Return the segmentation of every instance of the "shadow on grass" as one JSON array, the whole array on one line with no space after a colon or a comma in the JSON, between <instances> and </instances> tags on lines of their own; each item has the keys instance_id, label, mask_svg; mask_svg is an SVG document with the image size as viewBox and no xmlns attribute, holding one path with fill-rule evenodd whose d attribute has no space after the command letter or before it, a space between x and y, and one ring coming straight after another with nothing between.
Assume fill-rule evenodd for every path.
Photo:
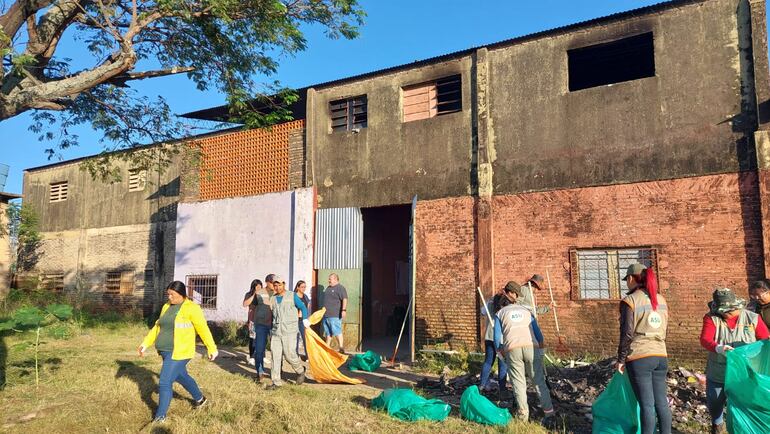
<instances>
[{"instance_id":1,"label":"shadow on grass","mask_svg":"<svg viewBox=\"0 0 770 434\"><path fill-rule=\"evenodd\" d=\"M352 402L362 407L367 409L371 407L371 401L368 397L367 399L365 396L358 395L360 396L355 396L351 398L351 402Z\"/></svg>"},{"instance_id":2,"label":"shadow on grass","mask_svg":"<svg viewBox=\"0 0 770 434\"><path fill-rule=\"evenodd\" d=\"M19 376L22 377L33 375L35 367L35 360L31 358L23 361L9 364L8 366L21 369ZM38 366L41 372L45 368L53 372L57 371L62 363L62 359L57 357L52 358L42 359L38 360Z\"/></svg>"},{"instance_id":3,"label":"shadow on grass","mask_svg":"<svg viewBox=\"0 0 770 434\"><path fill-rule=\"evenodd\" d=\"M115 360L118 367L115 377L116 379L124 377L128 378L136 384L141 398L153 415L157 408L157 403L152 399L152 394L158 390L158 385L156 381L159 375L156 373L131 361L119 360ZM174 391L172 398L185 399ZM191 402L191 399L186 400Z\"/></svg>"}]
</instances>

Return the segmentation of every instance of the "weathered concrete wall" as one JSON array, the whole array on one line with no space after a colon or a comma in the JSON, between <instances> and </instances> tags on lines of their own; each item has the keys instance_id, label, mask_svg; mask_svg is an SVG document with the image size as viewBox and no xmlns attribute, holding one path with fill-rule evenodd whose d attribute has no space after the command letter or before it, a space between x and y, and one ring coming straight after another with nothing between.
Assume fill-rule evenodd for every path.
<instances>
[{"instance_id":1,"label":"weathered concrete wall","mask_svg":"<svg viewBox=\"0 0 770 434\"><path fill-rule=\"evenodd\" d=\"M144 191L128 192L128 162L116 161L123 180L112 184L93 179L87 172L79 170L79 160L24 172L24 188L25 202L31 205L40 219L40 227L44 240L36 270L43 276L64 274L65 291L83 291L89 298L109 304L117 302L120 307L143 306L148 312L157 301L156 293L168 283L173 274L173 263L176 209L180 185L179 166L184 154L173 157L170 165L162 172L149 170ZM122 270L135 273L133 294L118 297L104 293L104 285L107 272ZM49 199L49 184L62 181L68 181L68 197L66 201L51 203ZM145 270L151 270L153 282L145 282Z\"/></svg>"},{"instance_id":2,"label":"weathered concrete wall","mask_svg":"<svg viewBox=\"0 0 770 434\"><path fill-rule=\"evenodd\" d=\"M309 91L307 135L309 157L311 161L314 184L318 190L319 207L326 208L355 206L364 207L409 203L415 194L424 199L465 195L470 192L471 94L471 58L467 56L462 58L326 88ZM455 74L462 74L462 111L417 121L402 122L402 87L442 78ZM339 99L367 94L368 104L368 126L357 132L331 132L329 102Z\"/></svg>"},{"instance_id":3,"label":"weathered concrete wall","mask_svg":"<svg viewBox=\"0 0 770 434\"><path fill-rule=\"evenodd\" d=\"M657 251L659 281L670 306L671 317L667 341L670 355L680 359L701 360L704 353L698 341L702 318L713 288L727 285L746 298L748 283L763 276L762 239L756 172L705 176L672 180L499 196L493 197L494 224L495 289L510 280L523 281L534 273L544 274L549 268L562 332L571 351L612 356L616 350L618 335L617 300L579 300L573 294L569 254L570 249L654 247ZM471 199L445 199L419 203L417 216L418 264L417 299L418 343L450 336L472 345L476 344L478 301L473 297L475 256ZM549 347L556 343L555 325L552 313L539 318ZM548 298L547 291L537 295L542 302Z\"/></svg>"},{"instance_id":4,"label":"weathered concrete wall","mask_svg":"<svg viewBox=\"0 0 770 434\"><path fill-rule=\"evenodd\" d=\"M167 168L160 174L149 169L145 191L128 192L128 163L121 161L114 162L122 174L122 182L106 183L100 180L94 180L88 172L80 170L79 162L72 162L24 172L24 200L34 208L40 220L40 228L42 232L54 232L85 228L97 228L170 221L175 219L176 202L178 201L180 181L179 176L179 163L181 156L176 156ZM68 181L68 200L60 202L49 203L49 184L62 181Z\"/></svg>"},{"instance_id":5,"label":"weathered concrete wall","mask_svg":"<svg viewBox=\"0 0 770 434\"><path fill-rule=\"evenodd\" d=\"M173 278L175 229L175 222L142 224L42 233L43 241L40 251L41 257L35 269L43 280L46 276L63 275L65 291L74 292L92 301L121 309L132 307L143 308L147 313L157 306L158 295ZM104 293L107 272L124 271L134 274L132 294L118 295ZM152 280L146 281L147 272L151 272ZM155 245L165 246L159 251Z\"/></svg>"},{"instance_id":6,"label":"weathered concrete wall","mask_svg":"<svg viewBox=\"0 0 770 434\"><path fill-rule=\"evenodd\" d=\"M748 5L747 0L715 0L666 9L655 13L623 19L574 31L537 38L510 46L489 48L489 100L494 134L491 145L497 153L493 166L495 193L509 193L669 178L744 170L756 167L750 138L756 119L756 106L752 106L753 84L749 79L753 66L751 62ZM567 50L613 40L650 31L654 34L656 76L648 78L570 92L568 88ZM753 50L767 50L766 41L757 41L765 44Z\"/></svg>"},{"instance_id":7,"label":"weathered concrete wall","mask_svg":"<svg viewBox=\"0 0 770 434\"><path fill-rule=\"evenodd\" d=\"M216 321L229 320L244 321L247 313L242 306L243 296L248 289L251 281L256 278L263 280L268 273L276 273L283 276L292 290L297 280L305 280L311 287L313 274L312 252L314 211L312 188L248 197L179 204L176 240L176 255L174 273L176 280L186 281L186 276L197 274L218 274L217 309L206 311L207 319Z\"/></svg>"}]
</instances>

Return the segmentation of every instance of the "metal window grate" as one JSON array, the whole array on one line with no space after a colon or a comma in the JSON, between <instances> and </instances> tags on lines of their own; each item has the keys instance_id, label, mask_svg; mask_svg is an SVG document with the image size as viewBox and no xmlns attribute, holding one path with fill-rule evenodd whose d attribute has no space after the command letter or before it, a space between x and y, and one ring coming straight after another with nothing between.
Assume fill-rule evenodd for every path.
<instances>
[{"instance_id":1,"label":"metal window grate","mask_svg":"<svg viewBox=\"0 0 770 434\"><path fill-rule=\"evenodd\" d=\"M331 126L332 131L348 131L367 127L367 96L364 95L341 100L332 101L329 105L330 109Z\"/></svg>"},{"instance_id":2,"label":"metal window grate","mask_svg":"<svg viewBox=\"0 0 770 434\"><path fill-rule=\"evenodd\" d=\"M111 294L129 295L133 294L134 288L134 271L129 271L121 270L119 271L111 271L106 273L104 288L105 292Z\"/></svg>"},{"instance_id":3,"label":"metal window grate","mask_svg":"<svg viewBox=\"0 0 770 434\"><path fill-rule=\"evenodd\" d=\"M648 267L655 267L655 250L650 248L636 248L638 249L608 250L574 250L570 252L572 265L573 293L578 299L612 300L621 298L621 294L625 288L622 279L625 275L627 267L633 263L638 262Z\"/></svg>"},{"instance_id":4,"label":"metal window grate","mask_svg":"<svg viewBox=\"0 0 770 434\"><path fill-rule=\"evenodd\" d=\"M446 114L461 111L462 107L461 76L460 75L456 75L436 80L437 98L437 115Z\"/></svg>"},{"instance_id":5,"label":"metal window grate","mask_svg":"<svg viewBox=\"0 0 770 434\"><path fill-rule=\"evenodd\" d=\"M51 274L45 274L41 276L41 287L47 290L52 292L59 293L63 292L64 288L64 273L53 273Z\"/></svg>"},{"instance_id":6,"label":"metal window grate","mask_svg":"<svg viewBox=\"0 0 770 434\"><path fill-rule=\"evenodd\" d=\"M144 191L146 186L146 182L147 174L146 170L134 169L128 171L128 191L133 192Z\"/></svg>"},{"instance_id":7,"label":"metal window grate","mask_svg":"<svg viewBox=\"0 0 770 434\"><path fill-rule=\"evenodd\" d=\"M188 290L188 295L190 296L204 308L216 309L217 295L217 287L218 275L188 275L186 278Z\"/></svg>"},{"instance_id":8,"label":"metal window grate","mask_svg":"<svg viewBox=\"0 0 770 434\"><path fill-rule=\"evenodd\" d=\"M49 186L49 202L57 202L66 201L68 196L68 181L52 183Z\"/></svg>"},{"instance_id":9,"label":"metal window grate","mask_svg":"<svg viewBox=\"0 0 770 434\"><path fill-rule=\"evenodd\" d=\"M145 292L146 293L151 292L154 288L154 270L152 269L145 269L144 272L143 288Z\"/></svg>"}]
</instances>

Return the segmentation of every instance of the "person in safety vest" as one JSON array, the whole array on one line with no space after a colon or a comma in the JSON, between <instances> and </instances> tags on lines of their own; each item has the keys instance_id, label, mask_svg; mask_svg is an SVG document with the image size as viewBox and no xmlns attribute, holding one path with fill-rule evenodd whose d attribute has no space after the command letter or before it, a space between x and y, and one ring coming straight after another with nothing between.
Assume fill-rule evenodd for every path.
<instances>
[{"instance_id":1,"label":"person in safety vest","mask_svg":"<svg viewBox=\"0 0 770 434\"><path fill-rule=\"evenodd\" d=\"M724 384L727 360L726 353L738 347L764 339L768 339L768 329L757 313L745 309L746 304L745 300L737 298L734 292L727 288L714 290L712 300L709 304L709 311L704 315L700 341L702 346L709 351L706 370L707 384L707 405L712 420L711 433L726 433L723 416L726 399L724 391Z\"/></svg>"},{"instance_id":2,"label":"person in safety vest","mask_svg":"<svg viewBox=\"0 0 770 434\"><path fill-rule=\"evenodd\" d=\"M751 300L747 306L747 309L758 314L766 326L770 329L770 285L767 280L761 280L753 283L749 289L749 295Z\"/></svg>"},{"instance_id":3,"label":"person in safety vest","mask_svg":"<svg viewBox=\"0 0 770 434\"><path fill-rule=\"evenodd\" d=\"M672 417L667 398L667 384L666 379L668 367L667 351L665 342L668 322L668 310L665 298L657 293L657 279L653 271L638 263L634 263L627 268L625 279L629 291L620 304L620 337L616 369L623 374L627 367L630 381L640 406L641 434L653 434L656 426L656 415L660 434L670 434L672 430Z\"/></svg>"},{"instance_id":4,"label":"person in safety vest","mask_svg":"<svg viewBox=\"0 0 770 434\"><path fill-rule=\"evenodd\" d=\"M527 306L515 303L522 294L521 285L511 281L506 284L502 294L512 303L498 311L495 317L494 336L495 347L504 356L508 370L508 375L512 383L514 397L517 407L517 416L526 421L529 417L529 410L526 391L527 386L526 379L534 382L545 417L542 422L545 426L554 420L554 412L549 389L546 383L542 363L537 359L543 355L539 350L543 348L544 339L532 310Z\"/></svg>"},{"instance_id":5,"label":"person in safety vest","mask_svg":"<svg viewBox=\"0 0 770 434\"><path fill-rule=\"evenodd\" d=\"M299 375L296 381L296 385L302 385L305 379L306 370L300 361L296 352L298 325L298 310L302 313L303 323L306 328L310 326L308 319L308 311L305 305L296 293L286 291L286 284L280 276L274 276L273 283L275 293L270 299L272 315L272 324L270 345L272 355L271 376L272 384L267 389L276 389L282 385L281 375L283 358L287 360L295 372Z\"/></svg>"},{"instance_id":6,"label":"person in safety vest","mask_svg":"<svg viewBox=\"0 0 770 434\"><path fill-rule=\"evenodd\" d=\"M195 356L196 334L200 336L208 351L209 358L212 362L218 355L217 348L200 306L188 298L185 284L179 281L174 281L167 286L166 293L168 301L163 307L159 318L144 339L138 350L140 357L143 357L147 349L154 344L163 361L159 377L159 401L153 422L164 422L173 395L172 386L176 381L192 395L194 408L198 408L207 403L207 399L202 393L197 383L187 372L187 364Z\"/></svg>"}]
</instances>

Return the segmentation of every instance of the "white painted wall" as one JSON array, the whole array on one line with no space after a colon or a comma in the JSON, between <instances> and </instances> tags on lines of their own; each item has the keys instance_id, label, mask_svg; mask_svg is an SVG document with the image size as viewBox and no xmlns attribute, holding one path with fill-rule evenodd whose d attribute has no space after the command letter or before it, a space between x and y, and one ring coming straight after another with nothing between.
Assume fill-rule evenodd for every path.
<instances>
[{"instance_id":1,"label":"white painted wall","mask_svg":"<svg viewBox=\"0 0 770 434\"><path fill-rule=\"evenodd\" d=\"M207 320L220 321L227 320L246 321L246 309L242 307L243 296L253 279L257 278L263 281L267 274L274 273L281 275L292 290L296 281L303 280L312 286L313 222L313 191L309 188L249 197L225 199L194 203L180 203L178 207L176 237L175 278L186 283L186 276L194 274L218 274L217 309L204 309Z\"/></svg>"}]
</instances>

